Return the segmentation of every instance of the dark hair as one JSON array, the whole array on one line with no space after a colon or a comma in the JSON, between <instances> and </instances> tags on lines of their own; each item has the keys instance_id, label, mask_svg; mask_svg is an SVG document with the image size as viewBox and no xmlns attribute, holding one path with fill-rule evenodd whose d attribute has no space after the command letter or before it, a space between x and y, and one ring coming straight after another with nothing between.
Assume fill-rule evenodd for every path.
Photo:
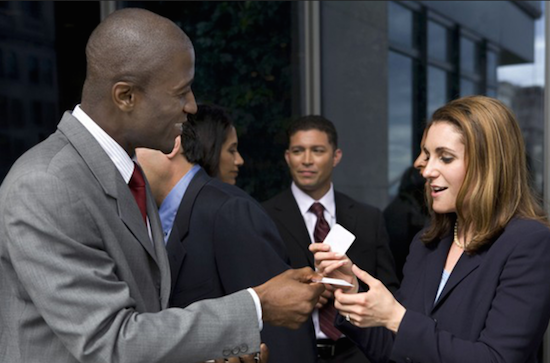
<instances>
[{"instance_id":1,"label":"dark hair","mask_svg":"<svg viewBox=\"0 0 550 363\"><path fill-rule=\"evenodd\" d=\"M181 139L183 154L188 162L195 164L200 163L202 156L202 152L201 147L197 139L196 133L192 122L186 122L182 124Z\"/></svg>"},{"instance_id":2,"label":"dark hair","mask_svg":"<svg viewBox=\"0 0 550 363\"><path fill-rule=\"evenodd\" d=\"M338 138L336 129L333 123L327 119L322 116L316 115L307 115L299 118L293 121L289 126L287 131L288 141L289 143L291 137L295 134L300 131L306 131L314 129L323 132L327 134L329 143L333 146L335 151L338 147Z\"/></svg>"},{"instance_id":3,"label":"dark hair","mask_svg":"<svg viewBox=\"0 0 550 363\"><path fill-rule=\"evenodd\" d=\"M193 127L196 135L196 139L200 153L198 164L202 166L210 177L217 177L219 173L219 165L222 146L226 140L233 124L224 109L215 105L198 105L197 114L188 114L188 121Z\"/></svg>"}]
</instances>

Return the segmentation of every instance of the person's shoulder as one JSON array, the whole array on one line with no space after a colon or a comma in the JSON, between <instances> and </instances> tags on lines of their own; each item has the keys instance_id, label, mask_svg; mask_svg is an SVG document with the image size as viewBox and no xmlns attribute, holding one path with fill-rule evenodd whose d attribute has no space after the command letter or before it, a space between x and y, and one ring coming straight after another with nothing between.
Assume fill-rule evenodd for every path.
<instances>
[{"instance_id":1,"label":"person's shoulder","mask_svg":"<svg viewBox=\"0 0 550 363\"><path fill-rule=\"evenodd\" d=\"M543 236L547 238L550 237L550 230L549 226L539 220L527 218L515 217L507 224L503 231L502 236L521 236L527 238L531 235L536 235Z\"/></svg>"},{"instance_id":2,"label":"person's shoulder","mask_svg":"<svg viewBox=\"0 0 550 363\"><path fill-rule=\"evenodd\" d=\"M217 200L223 203L229 200L240 200L244 202L257 203L249 194L237 186L225 183L216 178L211 178L204 186L201 190L200 194L204 196L210 196L212 199Z\"/></svg>"},{"instance_id":3,"label":"person's shoulder","mask_svg":"<svg viewBox=\"0 0 550 363\"><path fill-rule=\"evenodd\" d=\"M30 173L34 174L41 171L55 175L62 175L64 171L70 170L74 170L70 162L74 163L75 159L66 157L67 145L67 141L58 133L54 133L45 140L34 146L21 155L12 166L8 175L11 175L12 178L17 178ZM74 154L74 149L71 148L71 154Z\"/></svg>"}]
</instances>

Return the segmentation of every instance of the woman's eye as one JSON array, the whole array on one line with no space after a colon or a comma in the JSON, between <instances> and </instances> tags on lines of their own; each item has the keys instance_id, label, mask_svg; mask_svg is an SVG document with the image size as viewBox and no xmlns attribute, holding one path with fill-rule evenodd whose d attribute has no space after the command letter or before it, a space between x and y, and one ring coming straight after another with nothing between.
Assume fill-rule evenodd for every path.
<instances>
[{"instance_id":1,"label":"woman's eye","mask_svg":"<svg viewBox=\"0 0 550 363\"><path fill-rule=\"evenodd\" d=\"M441 157L441 161L446 164L448 164L452 162L453 160L453 158L451 157Z\"/></svg>"}]
</instances>

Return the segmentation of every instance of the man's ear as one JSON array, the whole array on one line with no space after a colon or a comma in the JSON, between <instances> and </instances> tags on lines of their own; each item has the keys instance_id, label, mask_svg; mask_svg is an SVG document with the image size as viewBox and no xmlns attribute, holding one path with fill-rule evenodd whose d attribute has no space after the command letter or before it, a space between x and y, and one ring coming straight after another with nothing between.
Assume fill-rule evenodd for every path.
<instances>
[{"instance_id":1,"label":"man's ear","mask_svg":"<svg viewBox=\"0 0 550 363\"><path fill-rule=\"evenodd\" d=\"M173 150L168 154L166 154L167 158L171 160L176 156L181 154L182 153L181 146L181 136L177 136L175 140L175 142Z\"/></svg>"},{"instance_id":2,"label":"man's ear","mask_svg":"<svg viewBox=\"0 0 550 363\"><path fill-rule=\"evenodd\" d=\"M290 163L289 159L290 155L290 151L288 149L284 151L286 152L285 153L284 156L287 164L290 168Z\"/></svg>"},{"instance_id":3,"label":"man's ear","mask_svg":"<svg viewBox=\"0 0 550 363\"><path fill-rule=\"evenodd\" d=\"M112 98L114 103L121 111L126 112L130 111L134 109L136 100L135 87L130 83L121 81L114 84L112 88Z\"/></svg>"},{"instance_id":4,"label":"man's ear","mask_svg":"<svg viewBox=\"0 0 550 363\"><path fill-rule=\"evenodd\" d=\"M339 163L340 162L343 155L343 153L341 149L337 149L334 151L333 162L333 167L336 167Z\"/></svg>"}]
</instances>

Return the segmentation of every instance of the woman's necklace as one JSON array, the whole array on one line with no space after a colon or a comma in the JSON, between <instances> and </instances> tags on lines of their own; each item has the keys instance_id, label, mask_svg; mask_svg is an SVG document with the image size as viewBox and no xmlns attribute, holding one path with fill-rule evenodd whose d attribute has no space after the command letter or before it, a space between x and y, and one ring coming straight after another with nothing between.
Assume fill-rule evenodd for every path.
<instances>
[{"instance_id":1,"label":"woman's necklace","mask_svg":"<svg viewBox=\"0 0 550 363\"><path fill-rule=\"evenodd\" d=\"M454 230L454 239L453 241L459 248L464 249L465 245L464 243L460 242L459 238L458 237L458 220L455 221Z\"/></svg>"}]
</instances>

